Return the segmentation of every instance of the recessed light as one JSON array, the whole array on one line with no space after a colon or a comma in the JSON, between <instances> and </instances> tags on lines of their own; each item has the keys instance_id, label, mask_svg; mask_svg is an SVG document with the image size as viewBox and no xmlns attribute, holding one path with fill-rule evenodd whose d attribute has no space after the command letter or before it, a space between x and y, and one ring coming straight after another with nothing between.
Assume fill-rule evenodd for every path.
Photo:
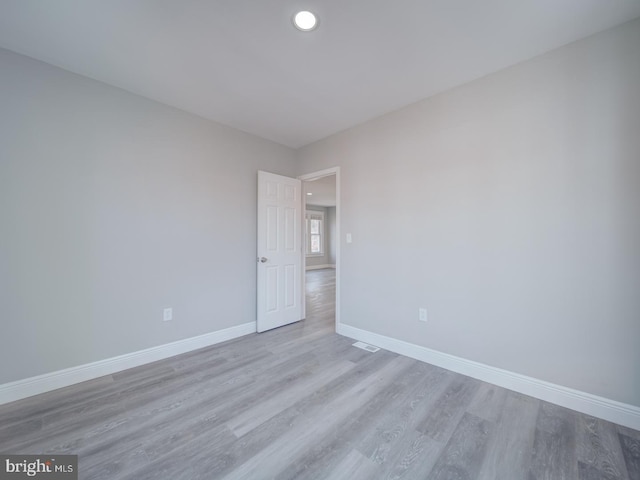
<instances>
[{"instance_id":1,"label":"recessed light","mask_svg":"<svg viewBox=\"0 0 640 480\"><path fill-rule=\"evenodd\" d=\"M305 32L311 31L315 29L318 24L318 20L315 14L309 11L299 11L294 15L293 20L294 26L298 29Z\"/></svg>"},{"instance_id":2,"label":"recessed light","mask_svg":"<svg viewBox=\"0 0 640 480\"><path fill-rule=\"evenodd\" d=\"M306 194L307 196L311 196L313 194L311 192L307 192Z\"/></svg>"}]
</instances>

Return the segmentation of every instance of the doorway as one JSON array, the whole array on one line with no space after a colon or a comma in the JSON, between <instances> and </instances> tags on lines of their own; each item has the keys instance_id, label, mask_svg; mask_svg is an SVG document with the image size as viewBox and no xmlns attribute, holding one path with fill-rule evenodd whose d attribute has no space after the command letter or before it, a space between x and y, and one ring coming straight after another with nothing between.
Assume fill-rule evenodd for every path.
<instances>
[{"instance_id":1,"label":"doorway","mask_svg":"<svg viewBox=\"0 0 640 480\"><path fill-rule=\"evenodd\" d=\"M304 215L303 228L304 245L303 250L303 258L302 293L314 295L317 291L318 285L317 280L323 278L330 278L335 272L335 288L327 289L323 294L335 294L335 311L334 328L337 329L340 319L340 203L340 170L338 166L328 169L311 173L298 177L302 182ZM303 305L303 312L305 319L307 315L307 301ZM307 276L309 276L309 292L307 292Z\"/></svg>"}]
</instances>

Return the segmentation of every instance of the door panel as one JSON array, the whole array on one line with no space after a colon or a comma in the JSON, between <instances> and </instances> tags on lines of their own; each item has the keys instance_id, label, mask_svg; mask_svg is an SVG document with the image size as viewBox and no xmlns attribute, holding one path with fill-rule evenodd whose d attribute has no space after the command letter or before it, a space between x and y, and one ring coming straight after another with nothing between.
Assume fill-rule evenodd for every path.
<instances>
[{"instance_id":1,"label":"door panel","mask_svg":"<svg viewBox=\"0 0 640 480\"><path fill-rule=\"evenodd\" d=\"M302 205L300 180L260 171L258 175L258 224L257 247L258 260L257 273L257 330L260 332L288 324L302 319L302 295L301 291L302 277Z\"/></svg>"}]
</instances>

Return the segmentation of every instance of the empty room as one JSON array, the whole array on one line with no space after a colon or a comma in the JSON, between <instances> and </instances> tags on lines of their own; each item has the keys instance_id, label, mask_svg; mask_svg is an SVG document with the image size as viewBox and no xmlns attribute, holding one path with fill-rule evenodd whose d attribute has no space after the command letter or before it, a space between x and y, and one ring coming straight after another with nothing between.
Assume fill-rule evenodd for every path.
<instances>
[{"instance_id":1,"label":"empty room","mask_svg":"<svg viewBox=\"0 0 640 480\"><path fill-rule=\"evenodd\" d=\"M522 0L517 2L464 0L324 0L0 0L0 478L133 479L315 479L640 480L640 0Z\"/></svg>"}]
</instances>

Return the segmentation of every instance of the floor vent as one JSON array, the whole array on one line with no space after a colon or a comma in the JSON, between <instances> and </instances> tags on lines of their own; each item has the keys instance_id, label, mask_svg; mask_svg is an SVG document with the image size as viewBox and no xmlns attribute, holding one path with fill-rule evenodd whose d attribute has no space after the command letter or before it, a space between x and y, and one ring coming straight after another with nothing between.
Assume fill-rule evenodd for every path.
<instances>
[{"instance_id":1,"label":"floor vent","mask_svg":"<svg viewBox=\"0 0 640 480\"><path fill-rule=\"evenodd\" d=\"M359 341L355 343L352 345L356 347L371 352L376 352L381 349L379 348Z\"/></svg>"}]
</instances>

